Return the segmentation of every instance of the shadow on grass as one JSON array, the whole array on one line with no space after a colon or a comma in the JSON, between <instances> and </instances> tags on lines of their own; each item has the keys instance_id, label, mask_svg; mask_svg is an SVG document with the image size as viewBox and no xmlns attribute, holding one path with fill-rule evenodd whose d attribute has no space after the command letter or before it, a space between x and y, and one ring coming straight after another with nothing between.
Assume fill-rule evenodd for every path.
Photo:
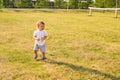
<instances>
[{"instance_id":1,"label":"shadow on grass","mask_svg":"<svg viewBox=\"0 0 120 80\"><path fill-rule=\"evenodd\" d=\"M78 71L85 71L96 74L102 76L104 76L106 78L110 78L112 80L120 80L120 77L116 77L110 74L104 73L94 69L88 68L81 66L76 65L68 63L55 61L56 60L52 60L48 59L50 60L44 61L51 64L64 65L71 68L72 69Z\"/></svg>"},{"instance_id":2,"label":"shadow on grass","mask_svg":"<svg viewBox=\"0 0 120 80\"><path fill-rule=\"evenodd\" d=\"M41 12L50 13L54 13L54 11L50 10L32 10L32 12Z\"/></svg>"}]
</instances>

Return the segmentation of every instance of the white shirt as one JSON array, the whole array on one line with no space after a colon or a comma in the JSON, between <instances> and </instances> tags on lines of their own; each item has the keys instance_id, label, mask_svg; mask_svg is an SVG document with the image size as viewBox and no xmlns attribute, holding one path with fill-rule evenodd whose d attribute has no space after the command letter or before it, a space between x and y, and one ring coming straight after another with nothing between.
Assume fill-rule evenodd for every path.
<instances>
[{"instance_id":1,"label":"white shirt","mask_svg":"<svg viewBox=\"0 0 120 80\"><path fill-rule=\"evenodd\" d=\"M39 40L35 40L35 43L41 45L45 44L45 40L42 40L43 37L47 36L47 32L45 30L41 30L37 29L36 31L35 29L33 36L35 36L41 40L37 41Z\"/></svg>"}]
</instances>

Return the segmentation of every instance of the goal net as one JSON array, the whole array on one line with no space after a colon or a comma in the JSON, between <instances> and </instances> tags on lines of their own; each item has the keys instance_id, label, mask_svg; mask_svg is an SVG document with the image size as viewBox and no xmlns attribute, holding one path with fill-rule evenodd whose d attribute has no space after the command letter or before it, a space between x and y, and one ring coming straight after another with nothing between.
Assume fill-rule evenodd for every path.
<instances>
[{"instance_id":1,"label":"goal net","mask_svg":"<svg viewBox=\"0 0 120 80\"><path fill-rule=\"evenodd\" d=\"M120 11L120 8L99 8L93 7L89 7L89 16L91 16L93 11L93 10L97 10L98 12L98 10L103 11L115 11L115 17L116 19L118 15L118 11Z\"/></svg>"}]
</instances>

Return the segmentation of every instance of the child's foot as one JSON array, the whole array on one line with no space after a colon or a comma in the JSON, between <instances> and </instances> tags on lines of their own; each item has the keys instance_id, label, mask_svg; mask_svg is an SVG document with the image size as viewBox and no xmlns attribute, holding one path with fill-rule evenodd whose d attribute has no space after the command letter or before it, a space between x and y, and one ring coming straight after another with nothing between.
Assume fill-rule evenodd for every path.
<instances>
[{"instance_id":1,"label":"child's foot","mask_svg":"<svg viewBox=\"0 0 120 80\"><path fill-rule=\"evenodd\" d=\"M36 53L34 56L34 59L37 59L38 55Z\"/></svg>"},{"instance_id":2,"label":"child's foot","mask_svg":"<svg viewBox=\"0 0 120 80\"><path fill-rule=\"evenodd\" d=\"M46 57L42 57L41 60L43 60L48 59Z\"/></svg>"}]
</instances>

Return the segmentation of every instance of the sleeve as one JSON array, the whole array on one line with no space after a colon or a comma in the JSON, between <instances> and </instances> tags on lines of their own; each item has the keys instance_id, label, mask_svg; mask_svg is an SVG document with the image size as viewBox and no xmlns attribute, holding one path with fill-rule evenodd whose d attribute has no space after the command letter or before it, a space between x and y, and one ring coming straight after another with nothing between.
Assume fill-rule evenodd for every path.
<instances>
[{"instance_id":1,"label":"sleeve","mask_svg":"<svg viewBox=\"0 0 120 80\"><path fill-rule=\"evenodd\" d=\"M48 36L47 31L45 31L45 36Z\"/></svg>"},{"instance_id":2,"label":"sleeve","mask_svg":"<svg viewBox=\"0 0 120 80\"><path fill-rule=\"evenodd\" d=\"M35 31L34 30L33 36L37 36L37 32Z\"/></svg>"}]
</instances>

